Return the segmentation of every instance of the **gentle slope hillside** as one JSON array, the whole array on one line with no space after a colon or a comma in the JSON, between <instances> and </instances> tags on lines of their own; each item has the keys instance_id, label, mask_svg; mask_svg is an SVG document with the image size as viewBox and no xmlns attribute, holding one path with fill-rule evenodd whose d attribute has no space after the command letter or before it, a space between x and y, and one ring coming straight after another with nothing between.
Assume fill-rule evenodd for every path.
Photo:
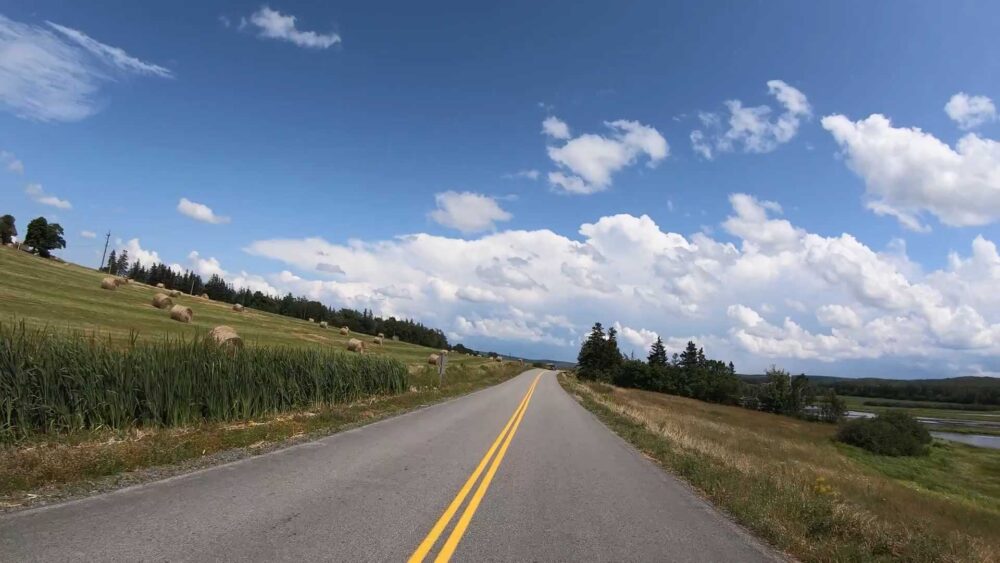
<instances>
[{"instance_id":1,"label":"gentle slope hillside","mask_svg":"<svg viewBox=\"0 0 1000 563\"><path fill-rule=\"evenodd\" d=\"M133 331L141 338L161 338L167 336L193 337L207 332L217 325L231 325L245 341L306 347L311 346L345 348L348 338L358 338L371 345L372 336L354 333L343 337L335 327L324 329L314 323L273 314L250 310L237 314L228 303L209 301L184 294L173 302L190 307L194 312L194 319L189 325L171 320L167 312L153 307L150 301L158 291L155 287L135 283L124 285L113 291L101 289L100 283L105 274L80 266L43 259L5 247L0 247L0 322L23 321L31 325L91 331L125 342ZM388 334L382 347L369 347L373 352L387 354L409 364L422 364L434 350L402 342L393 342ZM449 362L484 364L488 359L453 354Z\"/></svg>"}]
</instances>

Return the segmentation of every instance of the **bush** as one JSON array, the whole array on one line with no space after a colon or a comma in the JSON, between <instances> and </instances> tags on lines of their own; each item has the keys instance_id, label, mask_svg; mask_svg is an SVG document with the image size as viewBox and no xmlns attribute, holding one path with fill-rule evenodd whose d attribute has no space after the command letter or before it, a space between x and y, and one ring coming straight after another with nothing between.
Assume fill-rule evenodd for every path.
<instances>
[{"instance_id":1,"label":"bush","mask_svg":"<svg viewBox=\"0 0 1000 563\"><path fill-rule=\"evenodd\" d=\"M907 456L926 455L928 446L932 439L927 429L912 417L902 412L888 412L874 418L850 420L841 426L836 437L839 441L859 447L880 455L899 456Z\"/></svg>"}]
</instances>

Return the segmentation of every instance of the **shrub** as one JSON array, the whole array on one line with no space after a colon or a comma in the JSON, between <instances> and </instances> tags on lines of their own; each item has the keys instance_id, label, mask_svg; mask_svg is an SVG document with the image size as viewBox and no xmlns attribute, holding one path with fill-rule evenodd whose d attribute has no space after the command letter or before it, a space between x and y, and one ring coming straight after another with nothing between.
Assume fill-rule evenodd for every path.
<instances>
[{"instance_id":1,"label":"shrub","mask_svg":"<svg viewBox=\"0 0 1000 563\"><path fill-rule=\"evenodd\" d=\"M925 455L931 439L929 432L914 418L902 412L888 412L874 418L850 420L841 426L836 437L839 441L859 447L880 455L903 456Z\"/></svg>"}]
</instances>

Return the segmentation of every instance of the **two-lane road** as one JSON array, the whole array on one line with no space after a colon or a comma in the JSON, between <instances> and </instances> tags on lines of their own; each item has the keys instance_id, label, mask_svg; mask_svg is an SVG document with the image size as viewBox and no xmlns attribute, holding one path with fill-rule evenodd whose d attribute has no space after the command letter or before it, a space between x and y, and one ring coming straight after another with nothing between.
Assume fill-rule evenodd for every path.
<instances>
[{"instance_id":1,"label":"two-lane road","mask_svg":"<svg viewBox=\"0 0 1000 563\"><path fill-rule=\"evenodd\" d=\"M464 561L766 561L775 556L604 427L560 388L553 373L533 369L510 381L461 398L330 437L226 465L78 501L0 516L0 561L93 561L110 560L215 561L219 560L374 561L434 560L438 557Z\"/></svg>"}]
</instances>

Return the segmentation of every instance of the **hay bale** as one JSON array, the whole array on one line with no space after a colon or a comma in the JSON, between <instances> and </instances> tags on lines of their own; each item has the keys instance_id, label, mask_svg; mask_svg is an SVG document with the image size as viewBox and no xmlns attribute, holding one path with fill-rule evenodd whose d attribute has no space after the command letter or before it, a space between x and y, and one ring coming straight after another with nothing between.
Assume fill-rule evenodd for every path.
<instances>
[{"instance_id":1,"label":"hay bale","mask_svg":"<svg viewBox=\"0 0 1000 563\"><path fill-rule=\"evenodd\" d=\"M221 325L212 329L209 334L209 339L218 345L233 348L240 348L243 344L242 340L231 326Z\"/></svg>"},{"instance_id":2,"label":"hay bale","mask_svg":"<svg viewBox=\"0 0 1000 563\"><path fill-rule=\"evenodd\" d=\"M116 287L120 287L126 283L122 278L116 277L115 276L114 281Z\"/></svg>"},{"instance_id":3,"label":"hay bale","mask_svg":"<svg viewBox=\"0 0 1000 563\"><path fill-rule=\"evenodd\" d=\"M364 353L364 343L358 339L352 338L347 341L347 349L350 351L360 353Z\"/></svg>"},{"instance_id":4,"label":"hay bale","mask_svg":"<svg viewBox=\"0 0 1000 563\"><path fill-rule=\"evenodd\" d=\"M383 342L383 341L382 337L377 336L375 337L374 337L372 341L375 345L380 346L382 346Z\"/></svg>"},{"instance_id":5,"label":"hay bale","mask_svg":"<svg viewBox=\"0 0 1000 563\"><path fill-rule=\"evenodd\" d=\"M431 365L435 365L435 366L439 364L440 358L437 354L430 354L428 357L427 363Z\"/></svg>"},{"instance_id":6,"label":"hay bale","mask_svg":"<svg viewBox=\"0 0 1000 563\"><path fill-rule=\"evenodd\" d=\"M314 318L310 318L312 317L308 318L307 320L309 323L313 323L315 322Z\"/></svg>"},{"instance_id":7,"label":"hay bale","mask_svg":"<svg viewBox=\"0 0 1000 563\"><path fill-rule=\"evenodd\" d=\"M157 283L155 287L160 289L164 289L165 287L165 285L161 282L159 283Z\"/></svg>"},{"instance_id":8,"label":"hay bale","mask_svg":"<svg viewBox=\"0 0 1000 563\"><path fill-rule=\"evenodd\" d=\"M154 295L152 301L152 305L159 309L166 309L172 307L173 303L171 298L167 295L162 293L158 293Z\"/></svg>"},{"instance_id":9,"label":"hay bale","mask_svg":"<svg viewBox=\"0 0 1000 563\"><path fill-rule=\"evenodd\" d=\"M169 292L168 290L168 295L173 298L179 297L182 295L181 291L177 290L170 290Z\"/></svg>"},{"instance_id":10,"label":"hay bale","mask_svg":"<svg viewBox=\"0 0 1000 563\"><path fill-rule=\"evenodd\" d=\"M347 335L350 333L350 329L348 327L344 326L339 331L341 335Z\"/></svg>"},{"instance_id":11,"label":"hay bale","mask_svg":"<svg viewBox=\"0 0 1000 563\"><path fill-rule=\"evenodd\" d=\"M113 290L117 289L118 285L115 280L117 279L113 277L104 277L101 282L101 288L107 290Z\"/></svg>"},{"instance_id":12,"label":"hay bale","mask_svg":"<svg viewBox=\"0 0 1000 563\"><path fill-rule=\"evenodd\" d=\"M245 308L242 304L237 303L233 305L232 310L240 313L244 312Z\"/></svg>"},{"instance_id":13,"label":"hay bale","mask_svg":"<svg viewBox=\"0 0 1000 563\"><path fill-rule=\"evenodd\" d=\"M208 294L206 293L204 293L199 296L203 299L208 300L210 300L210 298Z\"/></svg>"},{"instance_id":14,"label":"hay bale","mask_svg":"<svg viewBox=\"0 0 1000 563\"><path fill-rule=\"evenodd\" d=\"M171 319L181 322L186 323L190 322L193 318L193 312L191 308L180 305L173 305L170 311L170 315Z\"/></svg>"},{"instance_id":15,"label":"hay bale","mask_svg":"<svg viewBox=\"0 0 1000 563\"><path fill-rule=\"evenodd\" d=\"M385 338L385 334L380 332L377 335L377 337L383 339Z\"/></svg>"},{"instance_id":16,"label":"hay bale","mask_svg":"<svg viewBox=\"0 0 1000 563\"><path fill-rule=\"evenodd\" d=\"M494 359L495 362L502 363L503 359L499 356L496 356Z\"/></svg>"},{"instance_id":17,"label":"hay bale","mask_svg":"<svg viewBox=\"0 0 1000 563\"><path fill-rule=\"evenodd\" d=\"M321 321L319 324L320 328L326 329L328 326L328 325L327 321Z\"/></svg>"},{"instance_id":18,"label":"hay bale","mask_svg":"<svg viewBox=\"0 0 1000 563\"><path fill-rule=\"evenodd\" d=\"M392 338L393 341L399 341L399 337L397 335L393 335Z\"/></svg>"}]
</instances>

